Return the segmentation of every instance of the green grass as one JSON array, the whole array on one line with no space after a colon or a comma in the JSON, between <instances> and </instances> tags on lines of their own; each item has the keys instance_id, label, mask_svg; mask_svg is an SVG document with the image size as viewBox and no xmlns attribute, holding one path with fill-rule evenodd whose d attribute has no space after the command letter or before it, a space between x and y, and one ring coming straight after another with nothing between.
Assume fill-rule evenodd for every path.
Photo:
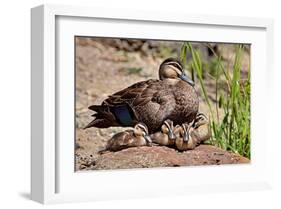
<instances>
[{"instance_id":1,"label":"green grass","mask_svg":"<svg viewBox=\"0 0 281 209\"><path fill-rule=\"evenodd\" d=\"M214 52L215 57L211 64L212 70L208 79L213 79L215 84L215 102L210 101L207 89L206 90L205 82L206 76L203 76L205 70L209 70L203 68L204 64L199 51L195 49L191 43L187 42L182 45L180 57L184 66L188 66L193 80L197 79L201 88L203 98L207 105L208 105L210 117L210 128L212 131L212 138L206 142L224 149L241 155L250 158L251 153L250 152L250 70L246 81L242 82L240 78L241 70L241 60L244 50L244 46L240 44L236 44L235 54L235 58L232 71L225 67L221 57ZM192 57L190 63L185 63L188 51ZM222 118L220 118L219 109L223 110ZM223 83L226 88L225 90L220 89Z\"/></svg>"}]
</instances>

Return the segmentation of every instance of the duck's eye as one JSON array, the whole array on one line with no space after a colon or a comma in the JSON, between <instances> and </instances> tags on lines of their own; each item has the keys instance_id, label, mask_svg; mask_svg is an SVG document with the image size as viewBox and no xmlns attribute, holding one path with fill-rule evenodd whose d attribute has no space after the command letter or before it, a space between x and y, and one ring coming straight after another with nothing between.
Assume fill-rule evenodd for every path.
<instances>
[{"instance_id":1,"label":"duck's eye","mask_svg":"<svg viewBox=\"0 0 281 209\"><path fill-rule=\"evenodd\" d=\"M182 67L177 63L172 63L171 65L182 71Z\"/></svg>"}]
</instances>

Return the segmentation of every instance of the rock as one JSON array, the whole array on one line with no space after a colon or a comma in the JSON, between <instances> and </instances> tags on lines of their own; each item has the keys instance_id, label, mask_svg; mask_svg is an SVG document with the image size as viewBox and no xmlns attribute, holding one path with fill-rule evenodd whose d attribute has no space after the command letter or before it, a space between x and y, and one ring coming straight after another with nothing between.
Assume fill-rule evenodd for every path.
<instances>
[{"instance_id":1,"label":"rock","mask_svg":"<svg viewBox=\"0 0 281 209\"><path fill-rule=\"evenodd\" d=\"M210 165L231 164L248 163L251 161L244 157L223 150L214 146L208 145L201 145L192 150L183 152L179 152L172 148L162 146L142 147L136 147L130 148L116 152L108 152L101 155L96 159L95 164L90 170L111 169L136 168L166 167L192 166L199 165Z\"/></svg>"}]
</instances>

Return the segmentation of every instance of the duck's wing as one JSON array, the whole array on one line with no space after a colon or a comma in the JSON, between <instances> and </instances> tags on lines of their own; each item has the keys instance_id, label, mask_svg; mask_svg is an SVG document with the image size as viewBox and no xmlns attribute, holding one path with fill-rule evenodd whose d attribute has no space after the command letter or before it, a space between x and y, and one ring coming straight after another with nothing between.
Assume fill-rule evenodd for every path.
<instances>
[{"instance_id":1,"label":"duck's wing","mask_svg":"<svg viewBox=\"0 0 281 209\"><path fill-rule=\"evenodd\" d=\"M128 104L131 106L136 106L141 104L142 103L149 102L149 100L152 95L151 90L154 89L155 83L158 83L158 80L153 79L149 79L149 80L138 82L122 90L111 95L105 100L103 101L102 105L107 106L118 106L124 104Z\"/></svg>"},{"instance_id":2,"label":"duck's wing","mask_svg":"<svg viewBox=\"0 0 281 209\"><path fill-rule=\"evenodd\" d=\"M174 96L165 82L158 80L151 80L146 81L137 83L130 87L122 91L116 93L104 101L103 105L110 106L112 111L116 117L117 120L123 124L125 124L130 121L130 119L136 120L136 122L143 122L148 125L150 130L155 128L162 124L162 123L171 113L174 109Z\"/></svg>"},{"instance_id":3,"label":"duck's wing","mask_svg":"<svg viewBox=\"0 0 281 209\"><path fill-rule=\"evenodd\" d=\"M103 101L101 105L93 105L88 108L96 112L94 115L95 119L84 128L94 127L105 128L112 126L133 126L138 120L136 115L134 111L135 107L146 104L152 100L154 92L157 91L154 84L158 82L158 80L150 79L150 80L138 82L110 96L105 100Z\"/></svg>"}]
</instances>

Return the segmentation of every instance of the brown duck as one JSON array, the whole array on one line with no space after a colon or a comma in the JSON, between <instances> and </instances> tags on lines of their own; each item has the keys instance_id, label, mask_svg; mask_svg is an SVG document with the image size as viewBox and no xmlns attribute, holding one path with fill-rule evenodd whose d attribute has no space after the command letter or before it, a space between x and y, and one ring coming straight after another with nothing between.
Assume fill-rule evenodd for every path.
<instances>
[{"instance_id":1,"label":"brown duck","mask_svg":"<svg viewBox=\"0 0 281 209\"><path fill-rule=\"evenodd\" d=\"M193 81L185 75L183 68L180 62L173 58L168 58L159 66L159 80L155 79L150 79L136 83L129 87L111 95L103 101L101 105L93 105L88 108L96 112L93 116L94 120L88 124L85 128L93 127L104 128L115 126L132 127L138 123L141 122L147 125L150 133L158 131L165 120L169 119L174 122L175 125L193 121L198 111L199 102L198 101L198 96L195 90Z\"/></svg>"}]
</instances>

